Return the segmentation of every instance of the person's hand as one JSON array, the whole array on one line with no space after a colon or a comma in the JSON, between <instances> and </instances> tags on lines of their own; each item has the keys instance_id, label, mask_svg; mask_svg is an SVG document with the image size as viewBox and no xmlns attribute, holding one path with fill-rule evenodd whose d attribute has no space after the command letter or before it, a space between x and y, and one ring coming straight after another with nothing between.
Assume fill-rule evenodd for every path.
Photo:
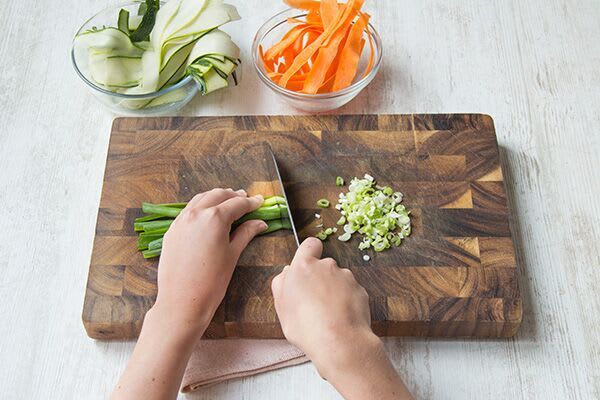
<instances>
[{"instance_id":1,"label":"person's hand","mask_svg":"<svg viewBox=\"0 0 600 400\"><path fill-rule=\"evenodd\" d=\"M348 400L358 399L363 400L411 400L412 397L387 357L380 339L374 335L370 327L370 312L367 292L358 284L350 270L339 268L336 262L329 258L321 260L322 242L315 238L308 238L300 246L290 266L285 267L281 273L272 280L272 288L276 309L284 335L293 344L300 348L314 363L320 375L327 380Z\"/></svg>"},{"instance_id":2,"label":"person's hand","mask_svg":"<svg viewBox=\"0 0 600 400\"><path fill-rule=\"evenodd\" d=\"M244 190L234 191L230 189L215 189L195 196L175 220L165 236L158 269L158 295L154 309L159 309L181 324L202 329L206 328L223 298L240 255L252 239L267 228L266 222L256 220L248 221L239 226L231 233L232 223L247 213L259 208L263 201L262 196L248 197Z\"/></svg>"},{"instance_id":3,"label":"person's hand","mask_svg":"<svg viewBox=\"0 0 600 400\"><path fill-rule=\"evenodd\" d=\"M375 339L370 327L370 314L367 291L358 284L350 270L339 268L335 260L328 258L321 260L322 242L315 238L308 238L300 246L290 266L285 267L281 273L272 280L272 288L276 311L279 317L282 329L288 341L300 348L315 364L322 377L327 377L327 369L334 364L345 363L342 359L348 355L343 353L355 347L358 343Z\"/></svg>"}]
</instances>

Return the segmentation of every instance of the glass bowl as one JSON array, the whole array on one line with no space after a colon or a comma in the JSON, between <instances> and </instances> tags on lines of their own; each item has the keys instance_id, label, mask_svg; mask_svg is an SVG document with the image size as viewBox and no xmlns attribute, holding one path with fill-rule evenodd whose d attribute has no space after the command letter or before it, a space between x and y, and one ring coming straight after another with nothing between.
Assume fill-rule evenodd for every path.
<instances>
[{"instance_id":1,"label":"glass bowl","mask_svg":"<svg viewBox=\"0 0 600 400\"><path fill-rule=\"evenodd\" d=\"M188 103L198 92L198 85L190 75L186 77L176 84L155 92L143 94L123 94L110 91L98 85L91 77L88 66L88 58L87 49L77 48L74 40L71 52L72 64L77 74L98 100L114 112L118 114L135 116L168 114L180 109ZM136 15L140 2L129 2L121 5L109 7L95 15L85 22L77 32L76 36L93 27L116 26L119 10L123 8L129 11L131 15Z\"/></svg>"},{"instance_id":2,"label":"glass bowl","mask_svg":"<svg viewBox=\"0 0 600 400\"><path fill-rule=\"evenodd\" d=\"M266 70L260 59L259 46L261 46L265 51L279 41L292 26L286 19L291 18L303 19L307 14L296 9L288 9L273 16L259 29L255 36L252 47L252 55L255 67L259 77L266 85L291 106L300 110L315 113L330 111L341 107L353 99L374 79L380 68L382 57L382 45L380 36L372 24L368 24L373 38L373 66L370 72L364 77L371 51L368 41L361 56L357 73L354 81L351 86L338 91L320 94L308 94L296 92L283 88L268 78Z\"/></svg>"}]
</instances>

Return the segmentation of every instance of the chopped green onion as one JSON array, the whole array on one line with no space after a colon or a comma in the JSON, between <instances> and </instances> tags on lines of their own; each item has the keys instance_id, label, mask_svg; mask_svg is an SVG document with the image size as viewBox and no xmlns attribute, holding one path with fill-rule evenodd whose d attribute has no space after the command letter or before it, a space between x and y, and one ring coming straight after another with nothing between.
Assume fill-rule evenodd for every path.
<instances>
[{"instance_id":1,"label":"chopped green onion","mask_svg":"<svg viewBox=\"0 0 600 400\"><path fill-rule=\"evenodd\" d=\"M323 241L325 240L331 235L336 232L337 232L337 228L336 227L330 228L332 227L322 230L315 235L318 238Z\"/></svg>"},{"instance_id":2,"label":"chopped green onion","mask_svg":"<svg viewBox=\"0 0 600 400\"><path fill-rule=\"evenodd\" d=\"M349 240L350 240L351 236L352 235L348 232L347 232L338 237L338 238L340 241L345 242Z\"/></svg>"},{"instance_id":3,"label":"chopped green onion","mask_svg":"<svg viewBox=\"0 0 600 400\"><path fill-rule=\"evenodd\" d=\"M317 202L317 206L321 208L325 208L329 207L330 203L327 199L319 199Z\"/></svg>"},{"instance_id":4,"label":"chopped green onion","mask_svg":"<svg viewBox=\"0 0 600 400\"><path fill-rule=\"evenodd\" d=\"M342 215L338 221L338 225L343 225L344 233L337 238L341 241L348 241L355 232L363 235L363 239L358 246L361 251L372 247L376 252L380 252L393 246L399 246L404 238L410 235L411 231L409 212L401 203L403 196L401 192L394 192L391 187L377 185L375 179L367 173L363 179L353 178L348 188L348 193L341 193L336 207Z\"/></svg>"},{"instance_id":5,"label":"chopped green onion","mask_svg":"<svg viewBox=\"0 0 600 400\"><path fill-rule=\"evenodd\" d=\"M323 231L319 231L315 236L319 239L323 241L327 239L328 237L328 235Z\"/></svg>"},{"instance_id":6,"label":"chopped green onion","mask_svg":"<svg viewBox=\"0 0 600 400\"><path fill-rule=\"evenodd\" d=\"M337 176L336 179L336 186L344 186L345 182L344 180L341 176Z\"/></svg>"}]
</instances>

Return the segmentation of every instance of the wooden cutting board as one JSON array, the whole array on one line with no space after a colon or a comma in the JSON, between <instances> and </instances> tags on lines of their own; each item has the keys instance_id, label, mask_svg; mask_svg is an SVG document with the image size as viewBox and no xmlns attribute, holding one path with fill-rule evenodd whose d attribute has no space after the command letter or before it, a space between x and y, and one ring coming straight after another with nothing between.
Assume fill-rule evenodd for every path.
<instances>
[{"instance_id":1,"label":"wooden cutting board","mask_svg":"<svg viewBox=\"0 0 600 400\"><path fill-rule=\"evenodd\" d=\"M507 201L493 121L486 115L358 115L350 116L248 116L196 118L119 118L113 125L82 318L89 337L100 339L130 338L138 335L145 312L151 307L156 295L157 262L144 260L136 250L136 235L132 227L142 201L161 203L187 200L196 193L218 186L245 188L253 192L276 192L274 173L265 158L264 142L270 143L276 154L301 239L316 233L314 212L321 213L327 227L339 219L335 209L316 209L315 201L324 197L334 201L341 189L335 186L336 175L349 179L369 173L381 182L405 193L404 203L412 212L413 233L399 248L372 255L370 262L363 261L355 239L345 244L331 237L325 244L325 256L333 256L342 267L350 268L369 293L373 327L378 335L508 337L515 334L522 319L522 304L517 282L516 262L508 219ZM256 239L241 257L225 299L207 331L207 337L282 337L270 291L270 280L290 261L296 245L290 232L281 232Z\"/></svg>"}]
</instances>

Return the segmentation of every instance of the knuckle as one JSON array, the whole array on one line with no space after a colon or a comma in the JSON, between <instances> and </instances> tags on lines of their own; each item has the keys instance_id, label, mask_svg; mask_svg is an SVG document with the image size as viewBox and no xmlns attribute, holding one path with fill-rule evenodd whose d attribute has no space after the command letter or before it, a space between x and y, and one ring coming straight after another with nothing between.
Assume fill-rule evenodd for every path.
<instances>
[{"instance_id":1,"label":"knuckle","mask_svg":"<svg viewBox=\"0 0 600 400\"><path fill-rule=\"evenodd\" d=\"M364 287L360 287L359 291L362 297L367 300L369 299L369 295L365 288Z\"/></svg>"},{"instance_id":2,"label":"knuckle","mask_svg":"<svg viewBox=\"0 0 600 400\"><path fill-rule=\"evenodd\" d=\"M208 193L214 194L218 194L226 192L226 189L220 188L213 188L215 189L211 189Z\"/></svg>"},{"instance_id":3,"label":"knuckle","mask_svg":"<svg viewBox=\"0 0 600 400\"><path fill-rule=\"evenodd\" d=\"M350 270L346 268L342 268L341 270L345 277L351 282L355 282L354 275L351 270Z\"/></svg>"},{"instance_id":4,"label":"knuckle","mask_svg":"<svg viewBox=\"0 0 600 400\"><path fill-rule=\"evenodd\" d=\"M338 267L337 263L333 258L329 257L328 257L321 260L322 264L329 267Z\"/></svg>"},{"instance_id":5,"label":"knuckle","mask_svg":"<svg viewBox=\"0 0 600 400\"><path fill-rule=\"evenodd\" d=\"M198 218L201 211L197 208L190 208L192 209L188 209L181 213L182 217L186 220L194 220Z\"/></svg>"},{"instance_id":6,"label":"knuckle","mask_svg":"<svg viewBox=\"0 0 600 400\"><path fill-rule=\"evenodd\" d=\"M211 208L207 208L204 212L205 217L210 221L219 221L222 219L223 215L222 211L217 207L209 207Z\"/></svg>"},{"instance_id":7,"label":"knuckle","mask_svg":"<svg viewBox=\"0 0 600 400\"><path fill-rule=\"evenodd\" d=\"M196 201L204 196L204 193L199 193L195 195L194 195L192 199L192 201Z\"/></svg>"}]
</instances>

